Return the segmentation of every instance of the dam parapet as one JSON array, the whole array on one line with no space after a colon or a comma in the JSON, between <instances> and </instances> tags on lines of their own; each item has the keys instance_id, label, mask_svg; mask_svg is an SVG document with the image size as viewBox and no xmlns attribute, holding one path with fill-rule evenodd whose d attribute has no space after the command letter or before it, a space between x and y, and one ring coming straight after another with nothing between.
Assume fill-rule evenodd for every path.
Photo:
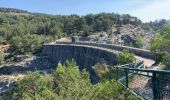
<instances>
[{"instance_id":1,"label":"dam parapet","mask_svg":"<svg viewBox=\"0 0 170 100\"><path fill-rule=\"evenodd\" d=\"M81 42L76 42L76 45L85 45L98 47L110 49L117 51L123 51L121 50L126 49L138 56L154 60L156 59L157 55L159 55L159 53L152 52L149 50L138 48L137 48L126 46L119 45L111 44L98 43L92 42L83 42L79 41ZM56 42L56 44L72 44L72 42Z\"/></svg>"}]
</instances>

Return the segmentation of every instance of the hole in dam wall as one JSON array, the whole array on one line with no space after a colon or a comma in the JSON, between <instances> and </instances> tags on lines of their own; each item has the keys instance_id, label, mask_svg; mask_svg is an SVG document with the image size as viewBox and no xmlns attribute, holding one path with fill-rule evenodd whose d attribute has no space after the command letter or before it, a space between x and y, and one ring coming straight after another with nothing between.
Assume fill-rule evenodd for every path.
<instances>
[{"instance_id":1,"label":"hole in dam wall","mask_svg":"<svg viewBox=\"0 0 170 100\"><path fill-rule=\"evenodd\" d=\"M99 77L96 75L92 69L92 66L99 62L104 61L109 65L116 65L118 62L116 58L116 54L113 50L103 49L105 48L96 47L81 45L74 45L68 44L70 45L62 44L54 44L50 45L46 44L48 45L44 45L43 50L43 54L47 56L48 57L50 62L52 63L55 68L60 61L63 65L63 63L68 60L72 60L72 59L76 61L77 65L78 65L80 70L84 69L84 68L89 71L91 78L93 82L94 83L98 81L99 81Z\"/></svg>"}]
</instances>

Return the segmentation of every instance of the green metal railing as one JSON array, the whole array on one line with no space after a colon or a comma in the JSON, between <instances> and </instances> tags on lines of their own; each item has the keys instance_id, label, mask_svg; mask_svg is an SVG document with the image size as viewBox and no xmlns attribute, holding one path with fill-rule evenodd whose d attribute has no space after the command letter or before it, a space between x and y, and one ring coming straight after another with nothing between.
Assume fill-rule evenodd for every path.
<instances>
[{"instance_id":1,"label":"green metal railing","mask_svg":"<svg viewBox=\"0 0 170 100\"><path fill-rule=\"evenodd\" d=\"M133 63L124 65L117 67L116 66L117 81L121 83L121 84L127 88L128 88L137 94L142 96L144 99L161 100L170 100L170 71L160 70L144 69L144 65L143 62L140 62L136 64ZM136 86L141 83L135 83L134 85L139 88L133 88L128 84L134 83L135 77L145 78L147 84L144 87ZM145 93L140 93L142 89L142 92L146 92L144 91L146 90L141 88L145 88L146 86L149 91L145 91L147 92ZM142 81L143 83L145 82L143 81ZM146 94L148 95L145 95Z\"/></svg>"}]
</instances>

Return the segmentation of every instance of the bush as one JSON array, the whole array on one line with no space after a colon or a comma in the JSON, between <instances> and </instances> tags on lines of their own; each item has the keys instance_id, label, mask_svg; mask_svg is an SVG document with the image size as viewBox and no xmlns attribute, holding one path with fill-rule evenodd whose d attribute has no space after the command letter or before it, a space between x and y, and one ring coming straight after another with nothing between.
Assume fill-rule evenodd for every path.
<instances>
[{"instance_id":1,"label":"bush","mask_svg":"<svg viewBox=\"0 0 170 100\"><path fill-rule=\"evenodd\" d=\"M166 52L162 59L162 62L165 66L166 64L166 69L170 70L170 53Z\"/></svg>"},{"instance_id":2,"label":"bush","mask_svg":"<svg viewBox=\"0 0 170 100\"><path fill-rule=\"evenodd\" d=\"M134 47L141 48L145 45L145 41L144 40L141 36L137 36L134 44Z\"/></svg>"},{"instance_id":3,"label":"bush","mask_svg":"<svg viewBox=\"0 0 170 100\"><path fill-rule=\"evenodd\" d=\"M1 65L4 61L5 57L4 53L0 51L0 63Z\"/></svg>"},{"instance_id":4,"label":"bush","mask_svg":"<svg viewBox=\"0 0 170 100\"><path fill-rule=\"evenodd\" d=\"M29 73L25 78L21 80L16 82L13 89L12 89L11 93L11 97L15 98L16 100L20 99L18 100L33 100L31 99L38 100L44 100L49 99L47 100L55 99L55 95L52 90L53 82L52 77L49 75L42 76L44 75L42 75L38 72L32 72L34 73Z\"/></svg>"},{"instance_id":5,"label":"bush","mask_svg":"<svg viewBox=\"0 0 170 100\"><path fill-rule=\"evenodd\" d=\"M158 63L162 62L163 58L165 54L166 53L160 53L156 56L155 60L155 64L160 64Z\"/></svg>"},{"instance_id":6,"label":"bush","mask_svg":"<svg viewBox=\"0 0 170 100\"><path fill-rule=\"evenodd\" d=\"M26 35L24 36L16 36L12 38L11 43L11 48L13 52L13 55L17 55L20 54L18 55L26 54L35 53L39 51L42 46L44 39L44 37L37 35Z\"/></svg>"},{"instance_id":7,"label":"bush","mask_svg":"<svg viewBox=\"0 0 170 100\"><path fill-rule=\"evenodd\" d=\"M134 54L129 52L128 50L123 50L123 51L117 54L117 57L119 64L125 64L132 63L135 59L134 55L135 56Z\"/></svg>"},{"instance_id":8,"label":"bush","mask_svg":"<svg viewBox=\"0 0 170 100\"><path fill-rule=\"evenodd\" d=\"M162 63L167 67L164 69L170 69L169 66L170 68L170 39L169 41L170 35L170 25L165 25L159 33L158 32L154 38L153 37L153 42L151 46L150 50L155 52L159 52L160 54L156 59L156 63Z\"/></svg>"},{"instance_id":9,"label":"bush","mask_svg":"<svg viewBox=\"0 0 170 100\"><path fill-rule=\"evenodd\" d=\"M116 73L115 75L116 72L114 68L115 67L110 66L105 63L98 63L96 64L92 67L96 74L99 76L101 82L102 81L114 79L116 79Z\"/></svg>"}]
</instances>

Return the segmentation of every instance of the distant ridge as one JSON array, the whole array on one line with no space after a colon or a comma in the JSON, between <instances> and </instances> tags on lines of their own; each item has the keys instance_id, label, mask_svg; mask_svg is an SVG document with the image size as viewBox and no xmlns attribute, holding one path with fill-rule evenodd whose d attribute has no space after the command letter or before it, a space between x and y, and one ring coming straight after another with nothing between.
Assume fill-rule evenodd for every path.
<instances>
[{"instance_id":1,"label":"distant ridge","mask_svg":"<svg viewBox=\"0 0 170 100\"><path fill-rule=\"evenodd\" d=\"M168 24L170 24L170 20L167 20Z\"/></svg>"},{"instance_id":2,"label":"distant ridge","mask_svg":"<svg viewBox=\"0 0 170 100\"><path fill-rule=\"evenodd\" d=\"M3 13L31 13L25 10L18 9L12 8L0 8L0 12Z\"/></svg>"}]
</instances>

